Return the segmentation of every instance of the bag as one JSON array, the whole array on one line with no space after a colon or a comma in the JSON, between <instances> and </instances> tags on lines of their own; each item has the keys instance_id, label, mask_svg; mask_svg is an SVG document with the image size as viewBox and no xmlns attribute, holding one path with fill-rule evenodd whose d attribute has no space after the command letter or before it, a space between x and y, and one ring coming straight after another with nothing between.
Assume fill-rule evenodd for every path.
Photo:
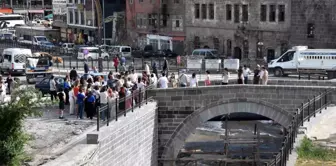
<instances>
[{"instance_id":1,"label":"bag","mask_svg":"<svg viewBox=\"0 0 336 166\"><path fill-rule=\"evenodd\" d=\"M211 84L210 80L205 80L205 85L207 86L211 85Z\"/></svg>"}]
</instances>

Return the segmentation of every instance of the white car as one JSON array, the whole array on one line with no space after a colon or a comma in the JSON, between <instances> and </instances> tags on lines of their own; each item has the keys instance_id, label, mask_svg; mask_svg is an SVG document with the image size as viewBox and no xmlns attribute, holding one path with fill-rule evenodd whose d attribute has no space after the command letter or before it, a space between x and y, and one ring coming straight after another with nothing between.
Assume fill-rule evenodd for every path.
<instances>
[{"instance_id":1,"label":"white car","mask_svg":"<svg viewBox=\"0 0 336 166\"><path fill-rule=\"evenodd\" d=\"M94 60L99 58L99 48L97 47L82 47L78 50L78 54L77 59L82 60L86 59L89 60ZM101 57L106 60L109 58L109 54L103 51L101 53Z\"/></svg>"}]
</instances>

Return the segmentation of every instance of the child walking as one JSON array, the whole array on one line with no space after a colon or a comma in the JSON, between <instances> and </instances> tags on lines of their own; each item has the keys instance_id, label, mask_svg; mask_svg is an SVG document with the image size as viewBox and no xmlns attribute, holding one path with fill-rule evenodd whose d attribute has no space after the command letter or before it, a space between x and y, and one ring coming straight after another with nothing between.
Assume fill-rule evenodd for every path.
<instances>
[{"instance_id":1,"label":"child walking","mask_svg":"<svg viewBox=\"0 0 336 166\"><path fill-rule=\"evenodd\" d=\"M58 92L59 102L59 108L60 112L59 112L60 114L59 119L63 119L65 117L63 117L65 106L65 99L66 97L63 89L60 89L59 94Z\"/></svg>"}]
</instances>

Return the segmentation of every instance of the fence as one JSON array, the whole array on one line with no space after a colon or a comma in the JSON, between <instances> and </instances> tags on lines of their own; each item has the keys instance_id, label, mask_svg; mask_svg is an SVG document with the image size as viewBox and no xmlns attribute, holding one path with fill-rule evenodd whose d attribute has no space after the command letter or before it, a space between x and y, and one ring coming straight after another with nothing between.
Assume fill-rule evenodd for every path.
<instances>
[{"instance_id":1,"label":"fence","mask_svg":"<svg viewBox=\"0 0 336 166\"><path fill-rule=\"evenodd\" d=\"M327 109L327 107L331 102L331 100L328 100L328 95L332 93L334 91L332 90L326 90L326 91L317 96L316 97L315 95L313 99L308 99L307 103L302 103L300 108L298 108L296 112L294 114L291 124L288 129L287 133L282 143L282 147L279 152L278 154L274 155L274 159L266 165L269 166L286 166L286 161L288 160L289 156L292 152L296 137L297 137L299 127L303 125L306 120L309 122L311 117L313 116L315 117L317 112L321 113L323 109Z\"/></svg>"},{"instance_id":2,"label":"fence","mask_svg":"<svg viewBox=\"0 0 336 166\"><path fill-rule=\"evenodd\" d=\"M96 108L97 118L97 131L99 131L100 127L101 119L101 115L105 116L106 118L106 125L109 126L110 121L114 120L117 121L120 116L125 116L130 112L134 112L135 107L136 108L141 108L142 105L147 104L149 99L147 91L151 88L150 86L142 90L141 89L132 91L131 95L121 98L117 98L113 101L108 103L108 104L103 106L99 106Z\"/></svg>"}]
</instances>

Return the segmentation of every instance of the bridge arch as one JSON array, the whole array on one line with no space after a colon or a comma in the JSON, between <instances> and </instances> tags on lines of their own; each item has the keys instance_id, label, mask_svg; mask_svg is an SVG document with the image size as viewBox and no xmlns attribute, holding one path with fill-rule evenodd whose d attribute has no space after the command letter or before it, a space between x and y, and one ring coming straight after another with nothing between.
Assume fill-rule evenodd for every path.
<instances>
[{"instance_id":1,"label":"bridge arch","mask_svg":"<svg viewBox=\"0 0 336 166\"><path fill-rule=\"evenodd\" d=\"M236 99L232 99L224 101L221 101L210 103L205 106L198 109L191 114L180 123L171 136L165 145L163 150L162 157L172 158L176 158L180 150L185 143L185 141L190 134L195 132L196 128L211 118L225 114L236 113L241 112L252 113L264 116L269 118L280 124L285 127L288 128L292 119L293 115L287 111L271 103L263 101L253 99L241 98Z\"/></svg>"}]
</instances>

